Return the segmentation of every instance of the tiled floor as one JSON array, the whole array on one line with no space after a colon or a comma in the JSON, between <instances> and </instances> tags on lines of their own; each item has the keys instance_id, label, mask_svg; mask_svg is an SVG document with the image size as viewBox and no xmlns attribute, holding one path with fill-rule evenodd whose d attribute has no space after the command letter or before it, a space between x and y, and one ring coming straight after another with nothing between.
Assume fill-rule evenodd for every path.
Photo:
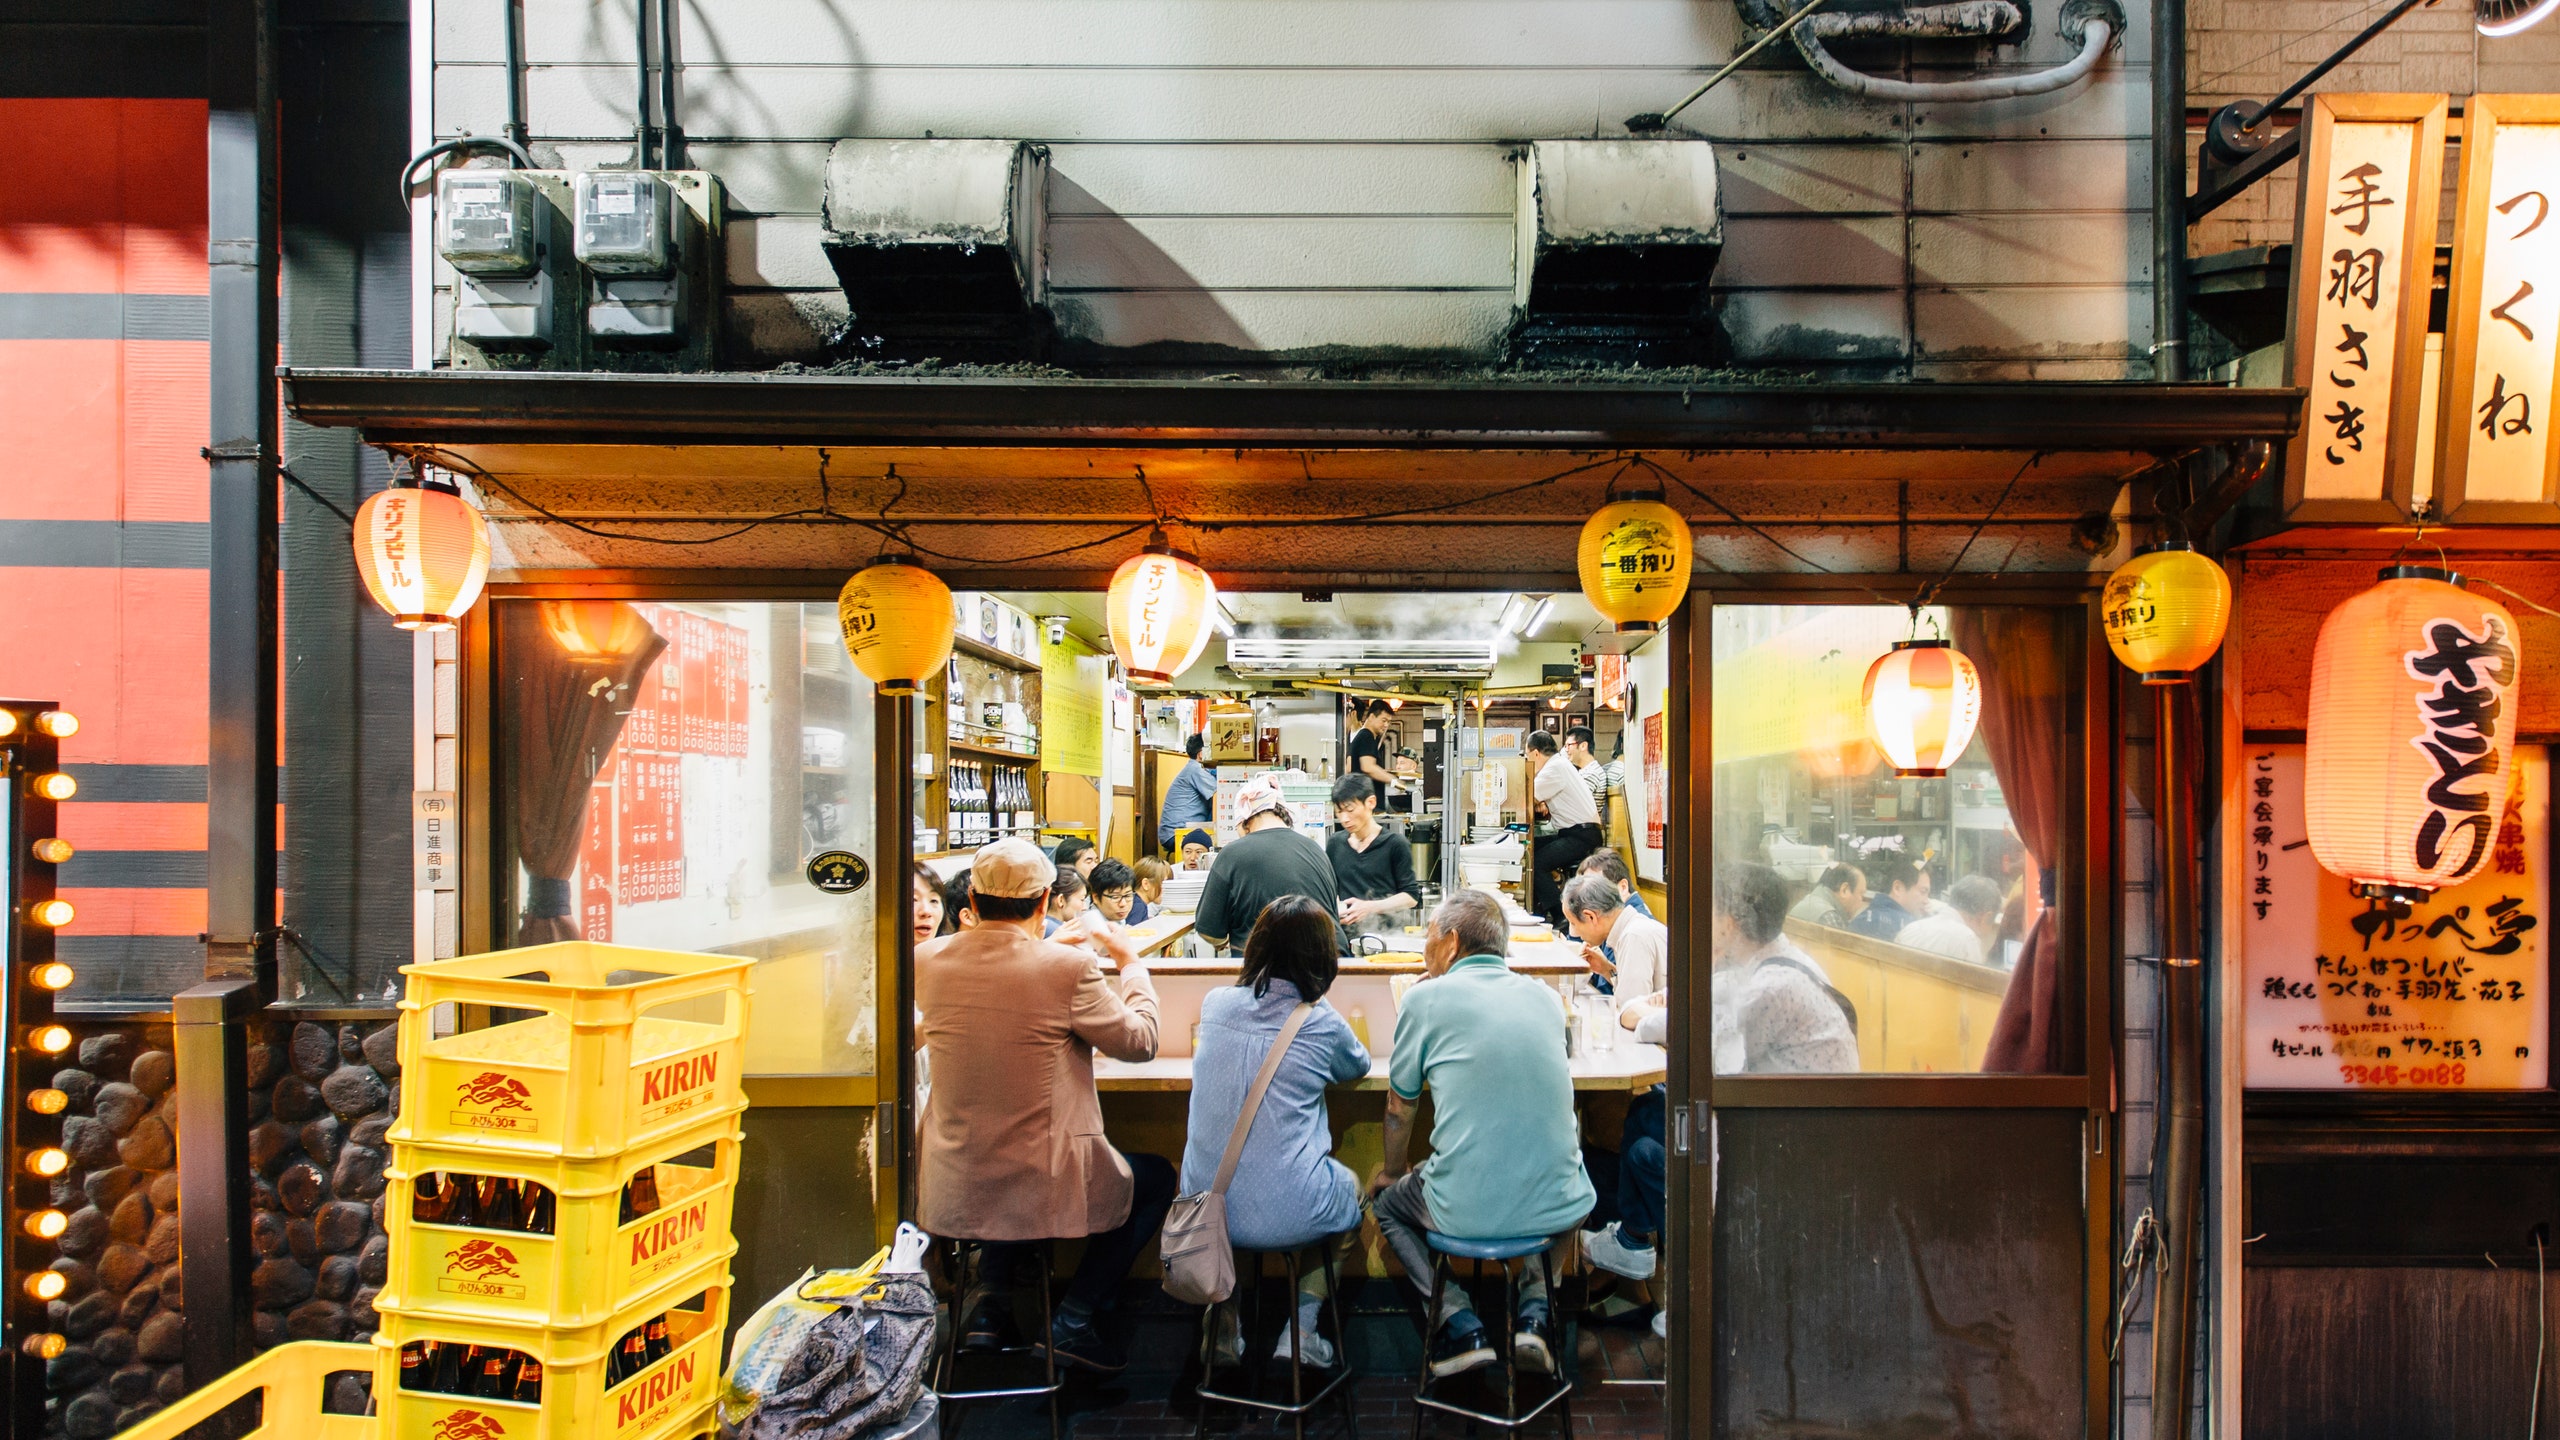
<instances>
[{"instance_id":1,"label":"tiled floor","mask_svg":"<svg viewBox=\"0 0 2560 1440\"><path fill-rule=\"evenodd\" d=\"M1063 1429L1072 1437L1193 1437L1200 1427L1198 1310L1171 1302L1151 1287L1133 1290L1119 1313L1132 1353L1128 1370L1106 1382L1085 1375L1071 1379L1062 1401ZM1352 1292L1348 1350L1356 1372L1351 1400L1359 1433L1377 1440L1412 1435L1419 1338L1409 1312L1386 1282L1368 1281ZM1658 1437L1665 1434L1659 1386L1603 1384L1609 1380L1661 1378L1662 1345L1643 1324L1585 1326L1582 1330L1580 1381L1572 1400L1574 1434L1595 1437ZM1016 1400L957 1406L942 1418L945 1440L1033 1440L1048 1434L1046 1409L1039 1402ZM1212 1435L1275 1434L1270 1418L1230 1406L1211 1406L1207 1427ZM1328 1439L1346 1434L1343 1405L1331 1402L1308 1418L1306 1433ZM1466 1432L1465 1423L1452 1417L1427 1416L1424 1434L1453 1437ZM1267 1354L1274 1328L1268 1320L1253 1333L1251 1347ZM1523 1435L1556 1435L1553 1420L1544 1417ZM1498 1392L1485 1385L1469 1402L1498 1401ZM1285 1394L1286 1370L1280 1369L1273 1380ZM973 1369L963 1383L984 1383ZM1284 1420L1276 1433L1291 1433Z\"/></svg>"}]
</instances>

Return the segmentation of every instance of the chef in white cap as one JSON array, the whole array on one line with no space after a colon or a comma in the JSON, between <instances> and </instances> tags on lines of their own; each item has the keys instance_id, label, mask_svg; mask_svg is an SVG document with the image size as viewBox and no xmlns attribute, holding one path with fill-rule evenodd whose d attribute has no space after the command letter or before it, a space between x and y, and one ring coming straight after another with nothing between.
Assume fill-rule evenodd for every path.
<instances>
[{"instance_id":1,"label":"chef in white cap","mask_svg":"<svg viewBox=\"0 0 2560 1440\"><path fill-rule=\"evenodd\" d=\"M1273 900L1293 893L1317 900L1328 915L1339 911L1331 865L1318 842L1298 831L1278 781L1265 777L1248 782L1238 793L1235 806L1240 838L1217 852L1195 914L1195 930L1204 939L1223 950L1240 950L1265 907Z\"/></svg>"}]
</instances>

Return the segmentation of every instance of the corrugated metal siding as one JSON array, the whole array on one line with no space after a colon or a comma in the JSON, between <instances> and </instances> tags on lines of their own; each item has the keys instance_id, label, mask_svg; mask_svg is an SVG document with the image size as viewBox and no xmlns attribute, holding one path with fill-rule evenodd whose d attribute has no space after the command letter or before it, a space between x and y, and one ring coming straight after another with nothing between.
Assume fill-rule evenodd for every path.
<instances>
[{"instance_id":1,"label":"corrugated metal siding","mask_svg":"<svg viewBox=\"0 0 2560 1440\"><path fill-rule=\"evenodd\" d=\"M723 175L738 215L728 264L730 333L745 366L815 354L846 308L815 241L826 144L837 137L1002 136L1052 144L1050 274L1063 333L1110 346L1177 341L1271 351L1337 346L1481 350L1499 341L1514 295L1513 189L1505 141L1622 134L1623 116L1664 107L1749 38L1723 0L731 0L683 9L683 117L696 163ZM1682 118L1720 146L1730 224L1720 303L1742 360L1871 363L1925 377L2122 376L2148 372L2147 27L2138 13L2123 47L2090 81L2067 94L1981 106L1900 106L1856 102L1811 78L1778 46L1776 68L1740 72ZM629 163L634 83L629 15L615 7L532 5L527 12L528 112L536 138L574 166ZM433 130L494 132L504 114L500 7L454 0L437 6ZM2036 69L2065 57L2046 15L2031 43L1999 54L2001 68Z\"/></svg>"},{"instance_id":2,"label":"corrugated metal siding","mask_svg":"<svg viewBox=\"0 0 2560 1440\"><path fill-rule=\"evenodd\" d=\"M79 973L74 998L163 998L201 975L200 932L205 928L206 490L200 458L207 413L204 102L101 100L0 100L0 130L15 142L0 153L0 428L11 436L0 471L0 601L0 693L61 700L84 724L61 748L81 795L62 807L61 831L80 853L61 870L61 892L78 910L60 945Z\"/></svg>"}]
</instances>

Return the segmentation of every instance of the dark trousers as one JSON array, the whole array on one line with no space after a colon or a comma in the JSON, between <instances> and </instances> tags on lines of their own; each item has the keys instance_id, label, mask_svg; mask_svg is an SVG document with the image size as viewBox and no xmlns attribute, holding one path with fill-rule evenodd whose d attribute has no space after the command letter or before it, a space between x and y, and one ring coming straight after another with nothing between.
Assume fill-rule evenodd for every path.
<instances>
[{"instance_id":1,"label":"dark trousers","mask_svg":"<svg viewBox=\"0 0 2560 1440\"><path fill-rule=\"evenodd\" d=\"M1584 824L1561 828L1553 835L1535 840L1532 864L1532 909L1563 933L1567 924L1561 908L1561 883L1555 872L1561 871L1567 877L1591 854L1602 847L1603 833L1598 825Z\"/></svg>"},{"instance_id":2,"label":"dark trousers","mask_svg":"<svg viewBox=\"0 0 2560 1440\"><path fill-rule=\"evenodd\" d=\"M1590 1226L1598 1228L1615 1221L1627 1239L1650 1236L1658 1243L1664 1217L1667 1176L1667 1149L1664 1139L1667 1104L1665 1089L1658 1086L1632 1099L1625 1117L1619 1150L1615 1153L1586 1145L1584 1152L1586 1168L1598 1194Z\"/></svg>"},{"instance_id":3,"label":"dark trousers","mask_svg":"<svg viewBox=\"0 0 2560 1440\"><path fill-rule=\"evenodd\" d=\"M1133 1173L1134 1189L1129 1215L1120 1225L1087 1237L1084 1253L1065 1292L1065 1299L1092 1313L1107 1310L1144 1247L1155 1237L1179 1189L1179 1174L1171 1162L1151 1154L1122 1155ZM1025 1264L1033 1263L1039 1242L987 1243L981 1267L982 1282L1002 1290L1018 1283Z\"/></svg>"}]
</instances>

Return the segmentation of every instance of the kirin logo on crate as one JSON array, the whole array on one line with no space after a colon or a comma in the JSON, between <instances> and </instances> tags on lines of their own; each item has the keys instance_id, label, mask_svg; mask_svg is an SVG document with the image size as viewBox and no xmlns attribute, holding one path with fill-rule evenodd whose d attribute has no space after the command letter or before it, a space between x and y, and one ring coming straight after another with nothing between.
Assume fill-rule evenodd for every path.
<instances>
[{"instance_id":1,"label":"kirin logo on crate","mask_svg":"<svg viewBox=\"0 0 2560 1440\"><path fill-rule=\"evenodd\" d=\"M699 1358L699 1351L689 1351L679 1359L659 1370L629 1384L619 1396L614 1424L617 1433L627 1432L663 1420L679 1398L691 1390Z\"/></svg>"},{"instance_id":2,"label":"kirin logo on crate","mask_svg":"<svg viewBox=\"0 0 2560 1440\"><path fill-rule=\"evenodd\" d=\"M498 1071L486 1071L456 1086L460 1098L455 1102L463 1108L450 1112L450 1123L477 1129L534 1133L540 1130L530 1104L531 1092L523 1083Z\"/></svg>"},{"instance_id":3,"label":"kirin logo on crate","mask_svg":"<svg viewBox=\"0 0 2560 1440\"><path fill-rule=\"evenodd\" d=\"M438 1281L439 1290L456 1294L521 1300L527 1292L524 1283L506 1283L520 1278L518 1256L493 1240L475 1239L445 1253L445 1271Z\"/></svg>"},{"instance_id":4,"label":"kirin logo on crate","mask_svg":"<svg viewBox=\"0 0 2560 1440\"><path fill-rule=\"evenodd\" d=\"M706 1248L713 1197L705 1196L631 1232L628 1260L632 1282L646 1279L674 1268Z\"/></svg>"},{"instance_id":5,"label":"kirin logo on crate","mask_svg":"<svg viewBox=\"0 0 2560 1440\"><path fill-rule=\"evenodd\" d=\"M711 1101L711 1088L717 1078L717 1055L705 1053L654 1067L642 1075L640 1101L640 1124L653 1125Z\"/></svg>"},{"instance_id":6,"label":"kirin logo on crate","mask_svg":"<svg viewBox=\"0 0 2560 1440\"><path fill-rule=\"evenodd\" d=\"M434 1422L429 1431L432 1440L503 1440L507 1433L503 1423L496 1417L472 1409L457 1409Z\"/></svg>"}]
</instances>

